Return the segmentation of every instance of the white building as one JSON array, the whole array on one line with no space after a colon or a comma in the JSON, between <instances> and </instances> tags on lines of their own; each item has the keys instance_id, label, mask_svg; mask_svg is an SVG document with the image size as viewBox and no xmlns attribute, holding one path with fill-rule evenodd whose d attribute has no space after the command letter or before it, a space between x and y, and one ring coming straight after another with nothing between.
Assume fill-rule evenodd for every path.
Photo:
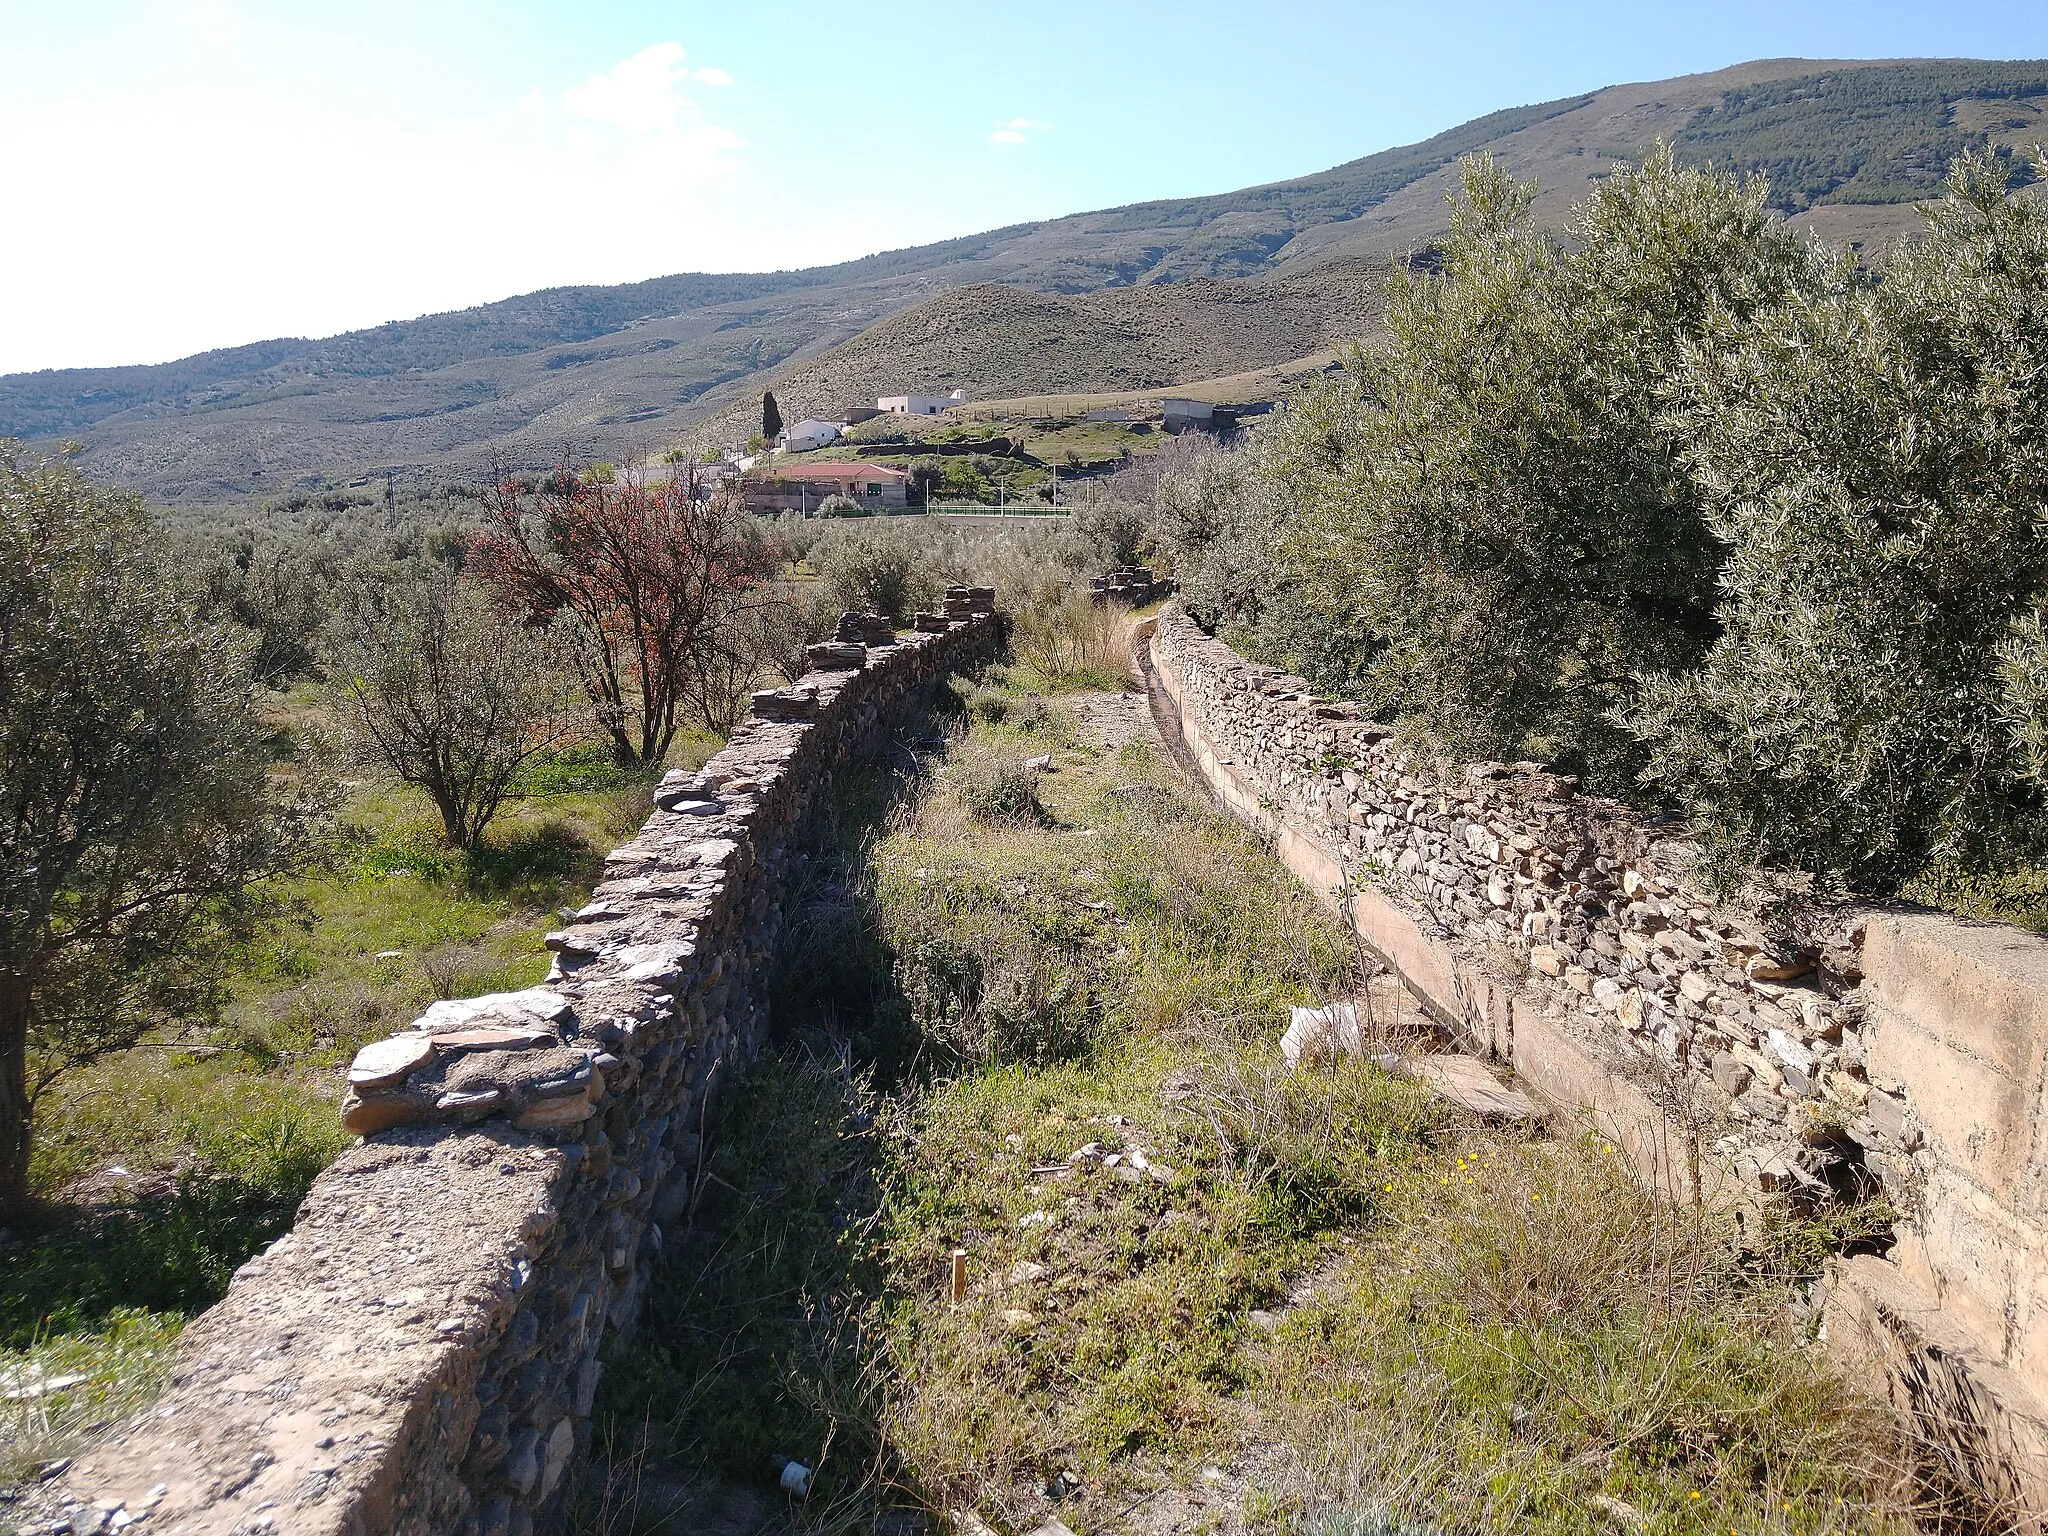
<instances>
[{"instance_id":1,"label":"white building","mask_svg":"<svg viewBox=\"0 0 2048 1536\"><path fill-rule=\"evenodd\" d=\"M837 424L815 419L806 419L787 429L783 438L783 443L789 451L801 452L825 446L837 440L841 434Z\"/></svg>"},{"instance_id":2,"label":"white building","mask_svg":"<svg viewBox=\"0 0 2048 1536\"><path fill-rule=\"evenodd\" d=\"M967 396L965 389L957 389L944 398L912 395L881 397L877 399L877 408L880 412L935 416L948 407L965 403Z\"/></svg>"}]
</instances>

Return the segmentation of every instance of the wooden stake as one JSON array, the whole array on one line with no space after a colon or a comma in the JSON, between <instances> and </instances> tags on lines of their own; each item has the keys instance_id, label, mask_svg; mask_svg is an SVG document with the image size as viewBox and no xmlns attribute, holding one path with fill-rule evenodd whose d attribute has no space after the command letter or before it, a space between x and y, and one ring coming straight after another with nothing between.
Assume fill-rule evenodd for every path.
<instances>
[{"instance_id":1,"label":"wooden stake","mask_svg":"<svg viewBox=\"0 0 2048 1536\"><path fill-rule=\"evenodd\" d=\"M951 1300L956 1305L963 1301L965 1296L967 1267L965 1250L955 1249L951 1256Z\"/></svg>"}]
</instances>

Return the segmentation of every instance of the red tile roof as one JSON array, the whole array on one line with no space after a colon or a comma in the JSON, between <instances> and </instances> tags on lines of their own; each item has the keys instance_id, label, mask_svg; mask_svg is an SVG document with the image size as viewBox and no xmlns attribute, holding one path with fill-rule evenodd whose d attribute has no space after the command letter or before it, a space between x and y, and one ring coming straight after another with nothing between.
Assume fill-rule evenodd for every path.
<instances>
[{"instance_id":1,"label":"red tile roof","mask_svg":"<svg viewBox=\"0 0 2048 1536\"><path fill-rule=\"evenodd\" d=\"M757 464L748 477L754 479L777 479L790 480L829 479L908 480L907 471L872 463L842 462L810 462L784 467Z\"/></svg>"}]
</instances>

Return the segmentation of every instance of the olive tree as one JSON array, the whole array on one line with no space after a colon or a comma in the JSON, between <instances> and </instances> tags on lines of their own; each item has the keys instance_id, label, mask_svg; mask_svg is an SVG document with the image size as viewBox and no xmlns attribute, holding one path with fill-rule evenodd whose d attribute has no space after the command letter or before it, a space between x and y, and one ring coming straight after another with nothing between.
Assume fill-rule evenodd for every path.
<instances>
[{"instance_id":1,"label":"olive tree","mask_svg":"<svg viewBox=\"0 0 2048 1536\"><path fill-rule=\"evenodd\" d=\"M562 625L530 625L502 614L485 591L434 566L404 566L381 572L359 567L352 575L326 639L323 662L351 736L364 754L428 796L442 819L447 843L465 851L476 844L508 795L522 766L569 737L576 710L566 671L568 648Z\"/></svg>"},{"instance_id":2,"label":"olive tree","mask_svg":"<svg viewBox=\"0 0 2048 1536\"><path fill-rule=\"evenodd\" d=\"M1632 698L1638 672L1684 672L1714 643L1715 575L1723 557L1670 417L1669 383L1685 345L1776 304L1815 281L1806 247L1765 210L1765 184L1680 167L1662 150L1639 167L1617 169L1574 214L1567 243L1554 240L1533 222L1530 192L1487 159L1467 161L1440 272L1401 272L1392 283L1383 341L1359 351L1348 368L1257 435L1257 510L1280 531L1252 528L1252 553L1274 547L1270 574L1236 578L1236 593L1293 601L1344 643L1317 664L1379 712L1411 723L1462 756L1547 756L1618 790L1633 784L1643 749L1612 712Z\"/></svg>"},{"instance_id":3,"label":"olive tree","mask_svg":"<svg viewBox=\"0 0 2048 1536\"><path fill-rule=\"evenodd\" d=\"M920 545L898 528L882 526L833 527L814 547L809 558L842 610L873 611L901 624L917 610L937 605L942 585Z\"/></svg>"},{"instance_id":4,"label":"olive tree","mask_svg":"<svg viewBox=\"0 0 2048 1536\"><path fill-rule=\"evenodd\" d=\"M1725 876L1757 864L1817 873L1865 890L1889 890L1933 859L1983 867L2039 846L2043 743L2048 741L2048 655L2040 619L2048 584L2048 205L2006 195L2005 169L1986 156L1960 161L1922 239L1898 251L1874 283L1844 262L1831 268L1824 293L1778 310L1725 344L1687 347L1681 425L1710 529L1731 553L1721 578L1720 637L1693 674L1648 679L1630 721L1652 750L1649 772L1686 806Z\"/></svg>"},{"instance_id":5,"label":"olive tree","mask_svg":"<svg viewBox=\"0 0 2048 1536\"><path fill-rule=\"evenodd\" d=\"M162 1030L208 1017L218 1005L226 959L260 916L251 889L306 847L320 807L315 795L289 795L272 782L270 735L256 711L251 640L198 618L162 556L163 536L138 500L97 487L70 466L0 445L0 1205L16 1209L26 1200L36 1106L59 1075Z\"/></svg>"}]
</instances>

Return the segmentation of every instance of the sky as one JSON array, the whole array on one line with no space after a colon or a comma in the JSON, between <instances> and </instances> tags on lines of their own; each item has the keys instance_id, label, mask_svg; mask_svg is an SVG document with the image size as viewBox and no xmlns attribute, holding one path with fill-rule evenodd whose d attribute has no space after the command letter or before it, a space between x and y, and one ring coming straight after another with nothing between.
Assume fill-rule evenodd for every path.
<instances>
[{"instance_id":1,"label":"sky","mask_svg":"<svg viewBox=\"0 0 2048 1536\"><path fill-rule=\"evenodd\" d=\"M1430 135L1491 110L1768 57L2048 57L2048 3L1952 3L1466 4L1058 0L753 4L688 0L0 0L0 137L10 218L0 229L0 371L155 362L274 336L320 336L563 284L624 282L682 271L748 271L808 266L1080 210L1233 188L1303 174Z\"/></svg>"}]
</instances>

